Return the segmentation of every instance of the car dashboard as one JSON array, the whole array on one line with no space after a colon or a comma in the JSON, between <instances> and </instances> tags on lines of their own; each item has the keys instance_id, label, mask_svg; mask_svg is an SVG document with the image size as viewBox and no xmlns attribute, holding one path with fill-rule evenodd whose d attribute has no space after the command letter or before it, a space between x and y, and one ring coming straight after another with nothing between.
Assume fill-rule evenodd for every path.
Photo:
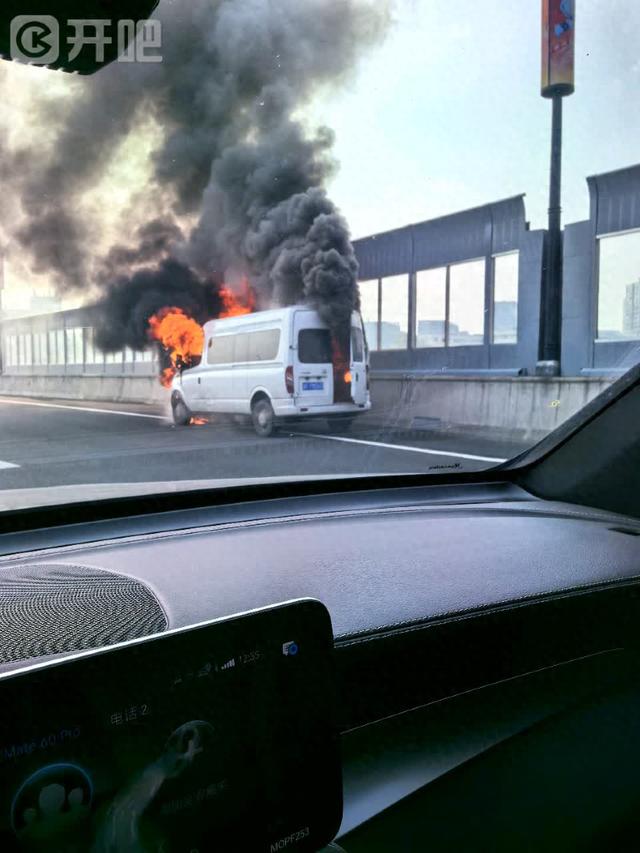
<instances>
[{"instance_id":1,"label":"car dashboard","mask_svg":"<svg viewBox=\"0 0 640 853\"><path fill-rule=\"evenodd\" d=\"M510 482L483 482L289 497L164 512L0 536L0 671L33 662L302 597L315 597L327 605L333 622L343 760L345 808L339 843L347 850L449 848L454 842L466 849L501 849L500 842L523 845L524 818L512 829L503 814L517 815L518 774L505 750L522 749L523 738L535 738L536 749L524 751L529 759L541 751L549 721L574 728L584 702L591 706L601 694L634 688L637 668L635 646L640 613L640 522L620 514L537 498ZM480 807L488 773L504 787L505 761L513 784L492 807ZM457 783L456 803L465 803L465 791L475 791L468 809L452 820L437 798ZM539 819L526 837L546 844ZM612 817L604 807L592 836ZM535 802L527 790L519 806ZM558 741L551 738L550 753L558 753ZM558 827L545 829L557 838Z\"/></svg>"}]
</instances>

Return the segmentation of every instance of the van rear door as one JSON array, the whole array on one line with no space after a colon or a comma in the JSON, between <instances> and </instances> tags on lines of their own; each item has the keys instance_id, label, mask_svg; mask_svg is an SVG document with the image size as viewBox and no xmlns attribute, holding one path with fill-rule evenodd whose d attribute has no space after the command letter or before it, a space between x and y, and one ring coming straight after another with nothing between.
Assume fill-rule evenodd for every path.
<instances>
[{"instance_id":1,"label":"van rear door","mask_svg":"<svg viewBox=\"0 0 640 853\"><path fill-rule=\"evenodd\" d=\"M354 312L352 316L351 333L351 359L350 363L351 383L351 396L354 403L358 405L365 405L367 398L367 356L361 318L359 314Z\"/></svg>"},{"instance_id":2,"label":"van rear door","mask_svg":"<svg viewBox=\"0 0 640 853\"><path fill-rule=\"evenodd\" d=\"M294 334L294 383L296 402L303 407L325 406L333 404L333 374L331 336L328 328L324 327L314 311L295 311L293 328Z\"/></svg>"}]
</instances>

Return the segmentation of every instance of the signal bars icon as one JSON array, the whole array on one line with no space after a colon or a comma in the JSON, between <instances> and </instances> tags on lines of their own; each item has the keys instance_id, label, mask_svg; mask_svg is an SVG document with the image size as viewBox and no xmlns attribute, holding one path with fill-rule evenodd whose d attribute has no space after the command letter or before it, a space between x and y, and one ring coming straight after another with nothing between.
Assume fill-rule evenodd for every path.
<instances>
[{"instance_id":1,"label":"signal bars icon","mask_svg":"<svg viewBox=\"0 0 640 853\"><path fill-rule=\"evenodd\" d=\"M226 662L224 664L220 665L219 670L222 671L231 669L235 667L236 666L236 662L235 658L231 658Z\"/></svg>"}]
</instances>

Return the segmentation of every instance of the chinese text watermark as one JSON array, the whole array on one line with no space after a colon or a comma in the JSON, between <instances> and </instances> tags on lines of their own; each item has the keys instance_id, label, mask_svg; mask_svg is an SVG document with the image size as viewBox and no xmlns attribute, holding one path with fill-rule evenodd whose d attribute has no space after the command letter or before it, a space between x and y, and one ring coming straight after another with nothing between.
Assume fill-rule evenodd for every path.
<instances>
[{"instance_id":1,"label":"chinese text watermark","mask_svg":"<svg viewBox=\"0 0 640 853\"><path fill-rule=\"evenodd\" d=\"M96 64L105 63L108 52L113 59L114 49L119 62L157 63L163 61L160 52L162 45L162 23L157 19L139 21L129 20L89 19L70 19L62 25L54 16L21 15L12 19L10 30L11 57L15 60L38 65L54 65L63 54L69 62L74 62L85 50Z\"/></svg>"}]
</instances>

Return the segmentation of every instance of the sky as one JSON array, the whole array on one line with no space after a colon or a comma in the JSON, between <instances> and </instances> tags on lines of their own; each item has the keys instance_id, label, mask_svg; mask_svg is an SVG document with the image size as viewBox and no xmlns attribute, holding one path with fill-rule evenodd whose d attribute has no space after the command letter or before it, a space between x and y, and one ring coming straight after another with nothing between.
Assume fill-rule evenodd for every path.
<instances>
[{"instance_id":1,"label":"sky","mask_svg":"<svg viewBox=\"0 0 640 853\"><path fill-rule=\"evenodd\" d=\"M540 96L540 0L407 0L396 4L395 24L384 45L362 63L356 80L349 89L315 104L315 114L335 129L337 140L335 152L342 168L330 187L333 196L348 218L355 238L525 192L527 216L533 228L545 227L548 204L551 104ZM564 100L564 162L563 219L565 223L588 218L587 176L640 162L640 3L635 0L576 0L576 92Z\"/></svg>"},{"instance_id":2,"label":"sky","mask_svg":"<svg viewBox=\"0 0 640 853\"><path fill-rule=\"evenodd\" d=\"M339 90L322 91L304 113L307 122L330 125L336 135L334 154L341 166L329 186L329 192L347 218L355 238L523 193L532 229L546 226L551 104L540 96L540 0L395 0L392 25L385 42L367 54L352 77ZM563 221L573 222L588 217L586 176L640 162L640 110L637 103L640 84L640 3L635 0L576 0L577 51L575 95L565 99ZM4 122L17 134L34 132L29 126L29 104L47 71L5 65L2 89L5 101ZM7 305L21 305L33 286L47 291L44 279L29 281L10 264L7 270ZM113 201L112 216L117 217L118 199L127 202L130 173L124 166L105 177ZM58 74L47 85L50 99L72 97L75 83ZM142 173L148 152L144 145L131 147L131 160Z\"/></svg>"}]
</instances>

